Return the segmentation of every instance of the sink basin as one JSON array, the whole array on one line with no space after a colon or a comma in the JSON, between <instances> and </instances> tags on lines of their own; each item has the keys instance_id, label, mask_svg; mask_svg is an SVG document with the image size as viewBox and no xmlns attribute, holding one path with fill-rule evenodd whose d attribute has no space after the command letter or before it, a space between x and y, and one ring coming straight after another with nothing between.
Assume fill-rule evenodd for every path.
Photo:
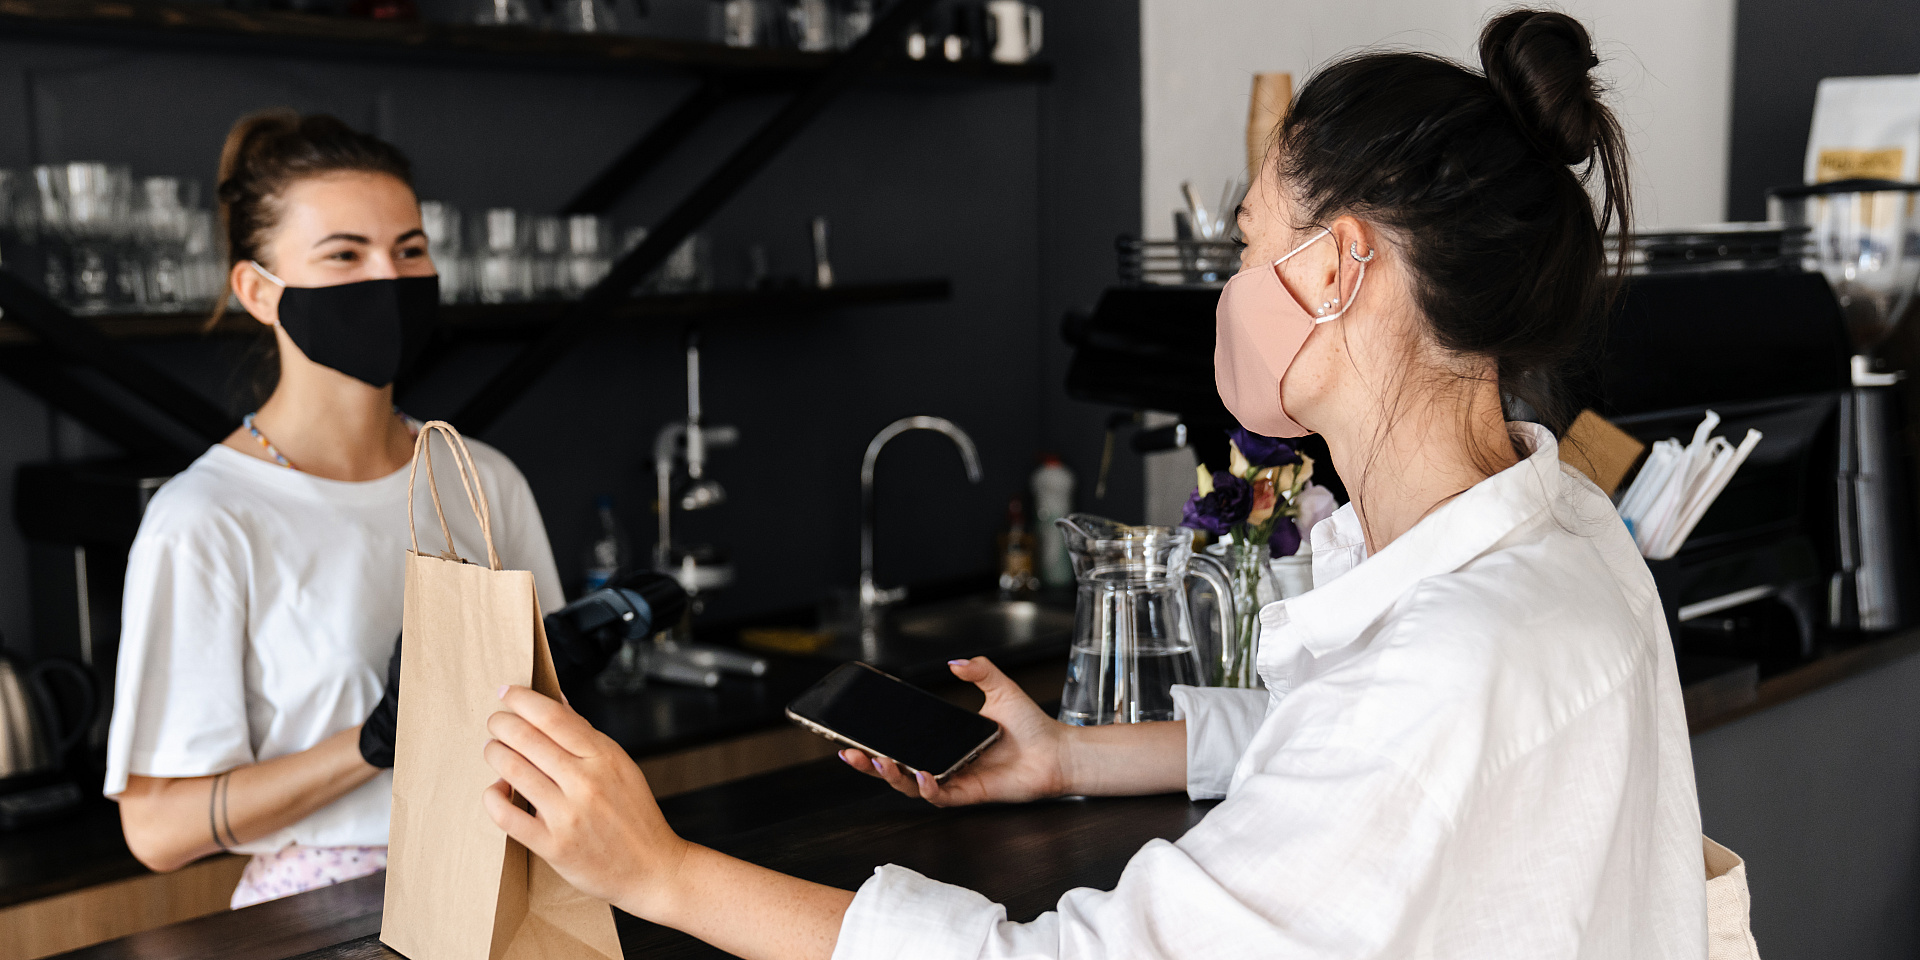
<instances>
[{"instance_id":1,"label":"sink basin","mask_svg":"<svg viewBox=\"0 0 1920 960\"><path fill-rule=\"evenodd\" d=\"M1001 660L1019 661L1042 655L1063 657L1074 626L1074 615L1068 610L1024 600L1004 601L990 597L971 597L891 610L884 615L876 663L894 668L930 665L942 666L949 659L985 655Z\"/></svg>"},{"instance_id":2,"label":"sink basin","mask_svg":"<svg viewBox=\"0 0 1920 960\"><path fill-rule=\"evenodd\" d=\"M960 600L895 611L887 618L888 636L911 642L971 641L983 647L1017 646L1063 638L1071 632L1074 620L1071 613L1024 600L1003 601L986 598L965 598Z\"/></svg>"}]
</instances>

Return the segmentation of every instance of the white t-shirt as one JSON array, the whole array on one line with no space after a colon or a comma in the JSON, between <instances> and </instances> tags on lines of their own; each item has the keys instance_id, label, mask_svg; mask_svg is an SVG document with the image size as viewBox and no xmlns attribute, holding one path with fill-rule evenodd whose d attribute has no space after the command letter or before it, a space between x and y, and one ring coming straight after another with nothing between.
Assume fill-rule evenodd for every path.
<instances>
[{"instance_id":1,"label":"white t-shirt","mask_svg":"<svg viewBox=\"0 0 1920 960\"><path fill-rule=\"evenodd\" d=\"M402 625L407 527L407 468L373 481L347 482L316 478L217 444L157 491L145 513L129 557L104 794L122 794L130 774L158 777L201 777L308 749L331 735L361 723L383 695L388 662ZM565 604L548 539L528 483L507 457L490 446L468 440L489 504L497 552L504 567L532 571L541 606L549 612ZM389 771L288 828L239 846L240 852L268 853L292 843L314 846L384 845L388 838L392 775ZM458 476L451 451L436 441L433 468L459 555L484 565L488 554ZM415 493L420 549L434 555L445 546L423 476Z\"/></svg>"}]
</instances>

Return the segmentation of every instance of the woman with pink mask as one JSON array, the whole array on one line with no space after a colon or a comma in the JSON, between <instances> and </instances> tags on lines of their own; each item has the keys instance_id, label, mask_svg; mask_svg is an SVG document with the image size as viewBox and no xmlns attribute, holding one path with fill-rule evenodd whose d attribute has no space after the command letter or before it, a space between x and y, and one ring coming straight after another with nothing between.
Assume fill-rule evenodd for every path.
<instances>
[{"instance_id":1,"label":"woman with pink mask","mask_svg":"<svg viewBox=\"0 0 1920 960\"><path fill-rule=\"evenodd\" d=\"M1322 435L1353 502L1312 529L1315 589L1262 610L1261 690L1175 688L1179 720L1083 729L1054 722L985 659L954 663L953 675L981 686L1002 740L945 783L848 750L844 761L938 805L1181 791L1223 801L1177 841L1146 844L1112 890L1076 889L1031 923L1013 923L985 896L887 865L855 892L823 887L738 861L674 836L632 761L563 705L518 687L504 690L486 755L503 779L483 797L496 822L586 892L747 958L1404 957L1646 960L1705 957L1707 932L1698 811L1677 673L1653 581L1605 495L1557 459L1556 433L1570 418L1559 392L1564 369L1591 340L1612 292L1602 233L1629 210L1622 133L1590 72L1597 64L1586 29L1565 14L1519 10L1495 17L1480 39L1480 70L1414 52L1366 53L1326 66L1303 87L1237 215L1247 248L1219 303L1216 374L1222 399L1245 427L1268 436Z\"/></svg>"}]
</instances>

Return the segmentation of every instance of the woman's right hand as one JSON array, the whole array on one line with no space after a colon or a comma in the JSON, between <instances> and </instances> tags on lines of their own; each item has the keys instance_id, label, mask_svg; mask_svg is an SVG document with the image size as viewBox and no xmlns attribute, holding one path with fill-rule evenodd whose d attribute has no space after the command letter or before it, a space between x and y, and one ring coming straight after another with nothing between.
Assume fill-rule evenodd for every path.
<instances>
[{"instance_id":1,"label":"woman's right hand","mask_svg":"<svg viewBox=\"0 0 1920 960\"><path fill-rule=\"evenodd\" d=\"M1070 733L1075 729L1048 716L1022 689L984 657L949 662L955 677L976 684L986 696L980 714L999 723L1001 738L979 757L941 784L928 772L909 773L890 759L872 757L856 749L841 750L840 757L855 769L884 780L904 794L926 800L941 807L994 802L1022 802L1059 796L1068 792Z\"/></svg>"}]
</instances>

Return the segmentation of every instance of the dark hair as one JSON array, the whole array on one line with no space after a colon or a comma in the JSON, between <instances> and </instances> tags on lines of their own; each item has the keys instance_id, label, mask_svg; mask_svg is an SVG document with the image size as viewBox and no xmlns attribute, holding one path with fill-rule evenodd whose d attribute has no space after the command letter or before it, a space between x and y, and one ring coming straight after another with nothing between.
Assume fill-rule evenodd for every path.
<instances>
[{"instance_id":1,"label":"dark hair","mask_svg":"<svg viewBox=\"0 0 1920 960\"><path fill-rule=\"evenodd\" d=\"M364 172L388 174L411 186L411 164L397 148L375 137L354 130L335 117L323 114L302 115L286 107L246 115L232 126L221 151L215 190L221 234L226 245L228 267L248 259L256 260L280 218L279 199L289 186L302 179L337 172ZM231 289L229 280L218 299L208 325L217 324L225 312Z\"/></svg>"},{"instance_id":2,"label":"dark hair","mask_svg":"<svg viewBox=\"0 0 1920 960\"><path fill-rule=\"evenodd\" d=\"M1504 397L1522 402L1557 435L1565 432L1573 413L1561 391L1566 367L1597 341L1618 278L1605 269L1604 231L1612 223L1627 233L1629 196L1623 135L1590 70L1599 63L1583 25L1566 14L1513 9L1489 21L1478 44L1483 73L1435 56L1403 52L1364 53L1332 64L1311 77L1276 134L1281 180L1317 224L1349 213L1384 226L1400 241L1414 277L1416 300L1441 348L1492 362ZM1597 174L1601 189L1598 215L1586 186Z\"/></svg>"}]
</instances>

